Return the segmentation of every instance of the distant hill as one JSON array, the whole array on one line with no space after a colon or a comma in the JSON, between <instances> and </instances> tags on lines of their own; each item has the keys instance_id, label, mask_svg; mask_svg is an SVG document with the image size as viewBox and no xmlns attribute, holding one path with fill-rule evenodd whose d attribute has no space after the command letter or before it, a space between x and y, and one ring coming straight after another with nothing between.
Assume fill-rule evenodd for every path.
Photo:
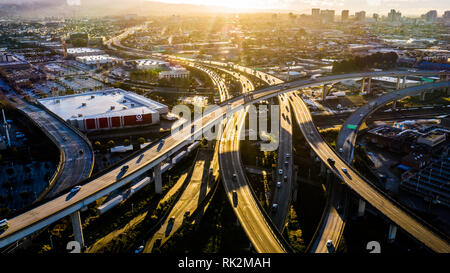
<instances>
[{"instance_id":1,"label":"distant hill","mask_svg":"<svg viewBox=\"0 0 450 273\"><path fill-rule=\"evenodd\" d=\"M172 4L142 0L0 0L0 16L17 16L38 18L49 16L98 16L132 14L137 14L142 16L149 15L204 15L218 13L234 13L235 11L229 8L214 6L206 6L190 4ZM69 5L68 2L73 3L78 1L82 3L79 5ZM256 12L262 10L254 9L252 10L246 10L246 12Z\"/></svg>"}]
</instances>

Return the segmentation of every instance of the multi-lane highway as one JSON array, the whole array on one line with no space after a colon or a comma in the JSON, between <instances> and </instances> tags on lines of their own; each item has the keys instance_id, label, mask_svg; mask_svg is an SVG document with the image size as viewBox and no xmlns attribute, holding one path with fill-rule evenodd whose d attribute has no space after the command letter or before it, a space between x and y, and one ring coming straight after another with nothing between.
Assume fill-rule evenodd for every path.
<instances>
[{"instance_id":1,"label":"multi-lane highway","mask_svg":"<svg viewBox=\"0 0 450 273\"><path fill-rule=\"evenodd\" d=\"M322 161L334 173L362 198L370 203L371 205L390 219L397 225L422 243L434 251L448 253L450 250L450 246L446 238L440 237L383 194L378 191L366 180L357 173L328 146L317 130L312 120L311 115L307 106L298 95L293 97L292 103L296 119L303 134L311 147ZM335 161L334 166L330 165L328 161L329 157ZM450 82L441 82L441 86L449 86ZM435 83L436 87L440 84ZM342 169L345 168L346 172Z\"/></svg>"},{"instance_id":2,"label":"multi-lane highway","mask_svg":"<svg viewBox=\"0 0 450 273\"><path fill-rule=\"evenodd\" d=\"M410 72L406 71L382 71L328 76L315 79L299 80L283 84L283 86L272 86L253 92L253 97L245 102L243 96L236 97L222 104L217 108L206 113L199 119L194 122L199 123L198 127L188 126L179 131L172 133L165 141L163 145L156 145L148 148L128 161L129 168L125 175L121 170L122 166L113 169L109 172L86 183L76 195L70 197L66 194L57 197L50 201L13 218L9 220L10 227L0 235L0 247L7 245L76 211L145 173L170 156L181 149L190 139L191 135L200 133L203 129L219 121L226 115L232 114L241 109L245 105L249 105L261 100L296 90L300 88L313 86L336 81L335 80L365 77L392 76L400 76L412 74L421 75L430 75L445 74L445 72L427 71ZM449 252L449 246L447 241L438 237L432 233L423 225L411 217L401 209L394 205L382 195L371 188L365 180L359 177L349 168L349 174L356 179L346 179L347 184L365 199L389 218L413 236L432 249L441 252ZM295 109L297 114L299 109L308 114L310 113L305 105L303 108ZM341 161L336 160L337 167L348 166ZM310 144L315 148L316 142ZM325 155L320 157L326 161ZM358 180L359 183L354 183L354 180ZM310 120L311 126L315 128ZM330 149L329 153L333 153Z\"/></svg>"},{"instance_id":3,"label":"multi-lane highway","mask_svg":"<svg viewBox=\"0 0 450 273\"><path fill-rule=\"evenodd\" d=\"M394 91L391 92L377 98L364 105L355 111L351 116L347 118L339 133L336 144L337 148L343 148L343 156L346 161L350 163L353 159L354 148L358 131L358 129L353 129L348 128L348 125L355 125L359 128L365 119L371 114L388 103L395 100L399 100L406 96L415 96L426 90L432 89L436 88L436 84L424 84Z\"/></svg>"},{"instance_id":4,"label":"multi-lane highway","mask_svg":"<svg viewBox=\"0 0 450 273\"><path fill-rule=\"evenodd\" d=\"M159 245L164 244L182 225L186 217L191 216L198 208L208 193L212 188L212 184L208 183L209 179L209 171L211 159L211 152L207 150L200 150L197 156L197 159L193 168L188 184L181 195L179 200L175 204L164 222L159 229L146 244L143 252L146 253L151 252L152 249L156 240L160 240Z\"/></svg>"},{"instance_id":5,"label":"multi-lane highway","mask_svg":"<svg viewBox=\"0 0 450 273\"><path fill-rule=\"evenodd\" d=\"M224 187L230 202L244 230L252 243L253 247L259 252L266 253L284 252L286 251L269 224L263 213L257 203L258 201L253 194L247 179L242 163L239 150L241 137L241 132L244 127L245 119L248 109L241 109L230 118L228 120L220 142L219 155L220 168ZM237 78L241 83L243 93L254 90L253 84L245 76L221 68L220 70L230 74Z\"/></svg>"},{"instance_id":6,"label":"multi-lane highway","mask_svg":"<svg viewBox=\"0 0 450 273\"><path fill-rule=\"evenodd\" d=\"M86 139L82 137L67 126L61 121L46 111L34 105L25 102L16 96L15 99L17 108L23 112L41 128L44 130L60 149L62 156L60 157L62 160L60 167L56 170L55 179L50 187L50 191L46 192L46 197L52 198L59 193L68 189L89 177L92 171L94 163L93 151L91 146Z\"/></svg>"}]
</instances>

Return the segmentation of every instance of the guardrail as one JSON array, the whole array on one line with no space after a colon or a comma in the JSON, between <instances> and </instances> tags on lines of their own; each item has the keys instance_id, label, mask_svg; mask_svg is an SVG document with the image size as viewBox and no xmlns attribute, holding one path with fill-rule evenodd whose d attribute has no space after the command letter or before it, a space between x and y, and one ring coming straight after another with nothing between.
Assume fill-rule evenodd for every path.
<instances>
[{"instance_id":1,"label":"guardrail","mask_svg":"<svg viewBox=\"0 0 450 273\"><path fill-rule=\"evenodd\" d=\"M449 237L445 234L434 227L418 216L390 196L385 193L380 189L371 181L358 172L354 167L348 164L347 163L348 168L349 168L355 173L359 176L371 187L375 190L381 195L393 204L401 209L415 220L435 233L448 242L449 242ZM335 155L343 162L347 162L339 153L335 152ZM330 149L334 151L334 149L325 141L324 141L322 137L322 140ZM315 130L318 132L316 127ZM449 84L450 86L450 81ZM303 100L302 101L304 104Z\"/></svg>"},{"instance_id":2,"label":"guardrail","mask_svg":"<svg viewBox=\"0 0 450 273\"><path fill-rule=\"evenodd\" d=\"M56 169L52 176L49 180L48 183L49 183L42 193L39 194L39 195L33 203L33 204L40 201L52 188L57 179L61 176L61 170L65 162L65 153L64 151L59 144L59 143L56 138L52 135L43 127L38 123L30 116L23 110L19 108L15 108L20 112L27 118L38 128L55 144L59 152L59 161Z\"/></svg>"},{"instance_id":3,"label":"guardrail","mask_svg":"<svg viewBox=\"0 0 450 273\"><path fill-rule=\"evenodd\" d=\"M249 94L259 94L267 91L268 94L252 100L244 104L251 104L269 97L276 96L280 94L296 90L303 87L312 86L328 82L337 81L332 75L332 79L325 77L324 79L308 80L300 80L296 83L300 86L278 88L280 85L269 87L279 89L269 90L264 89L252 92ZM87 197L88 201L86 202L92 202L93 198L97 198L116 188L129 182L129 180L134 178L142 172L146 170L146 167L142 167L125 177L109 185L103 189L95 192ZM84 200L80 200L80 201L66 208L64 214L63 212L59 212L54 215L51 215L41 220L36 222L40 228L43 224L44 220L50 220L55 219L61 215L72 212L81 206L85 204ZM207 128L218 119L226 115L231 114L239 110L240 106L235 108L226 113L214 118L203 127ZM383 75L390 75L393 73L399 73L396 71L389 71L387 72L374 72L368 75L373 77ZM223 107L231 103L242 99L242 95L228 100L219 105ZM355 74L350 74L345 77L338 78L341 80L347 78L361 77L361 73L353 73ZM150 165L161 159L163 160L168 155L164 154L156 157L153 161L149 162ZM183 141L171 149L167 154L183 146ZM91 179L87 179L83 183L91 182ZM425 72L422 71L415 74L422 74ZM429 73L437 74L434 71ZM368 77L367 75L363 75L364 77ZM192 121L190 125L194 124ZM197 122L197 119L193 120ZM61 195L66 193L62 193Z\"/></svg>"}]
</instances>

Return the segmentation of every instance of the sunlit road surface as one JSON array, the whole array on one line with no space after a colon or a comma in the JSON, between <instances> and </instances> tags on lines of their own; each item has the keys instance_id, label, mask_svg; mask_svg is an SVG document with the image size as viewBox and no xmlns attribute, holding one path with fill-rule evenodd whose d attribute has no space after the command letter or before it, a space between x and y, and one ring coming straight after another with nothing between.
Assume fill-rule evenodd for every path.
<instances>
[{"instance_id":1,"label":"sunlit road surface","mask_svg":"<svg viewBox=\"0 0 450 273\"><path fill-rule=\"evenodd\" d=\"M219 149L219 160L222 179L229 200L243 228L255 249L260 253L274 253L285 252L259 208L252 193L245 174L240 156L239 148L241 132L244 126L247 111L243 109L234 114L228 121L222 136ZM253 84L244 76L221 68L220 70L231 74L241 82L243 93L254 90ZM236 191L237 200L233 199L233 191ZM233 174L236 174L236 178L233 178ZM237 201L237 206L234 205Z\"/></svg>"},{"instance_id":2,"label":"sunlit road surface","mask_svg":"<svg viewBox=\"0 0 450 273\"><path fill-rule=\"evenodd\" d=\"M203 200L203 199L208 193L211 188L208 183L208 172L210 164L209 164L211 157L210 152L205 150L200 150L197 157L189 182L176 204L174 205L167 218L164 222L161 227L147 243L143 252L146 253L151 252L154 244L157 239L161 239L160 245L165 243L182 225L185 217L185 213L188 212L191 214L196 210ZM175 219L173 223L169 223L172 217Z\"/></svg>"},{"instance_id":3,"label":"sunlit road surface","mask_svg":"<svg viewBox=\"0 0 450 273\"><path fill-rule=\"evenodd\" d=\"M230 114L234 113L246 105L277 95L281 92L289 92L302 88L348 78L390 75L400 76L407 74L430 74L435 75L441 73L435 71L423 72L388 71L384 72L366 72L322 77L315 80L299 80L288 83L286 88L281 91L280 86L272 86L254 92L252 101L245 103L242 96L232 99L215 110L204 114L203 118L197 120L181 130L173 133L166 140L162 148L158 149L159 144L150 147L127 162L129 169L125 175L120 176L122 165L101 176L91 180L75 195L66 201L67 195L63 195L13 218L8 220L9 228L0 235L0 247L5 246L67 215L78 210L145 173L183 146L185 141L190 142L191 134L198 134L204 129L219 121L225 113ZM414 235L419 235L424 226L416 227L400 226L406 230L415 229ZM403 212L398 208L393 212L389 212L387 216L391 217L404 216ZM443 249L448 250L448 243L442 240L438 251ZM433 240L422 240L427 245L435 242L437 237L433 235ZM192 133L191 129L195 122L201 126L196 126ZM382 204L377 204L376 207L382 207ZM142 156L142 160L136 160ZM413 224L417 226L417 221Z\"/></svg>"},{"instance_id":4,"label":"sunlit road surface","mask_svg":"<svg viewBox=\"0 0 450 273\"><path fill-rule=\"evenodd\" d=\"M312 120L312 117L306 104L298 96L294 96L293 101L293 107L296 119L302 132L310 145L315 152L322 160L326 164L330 167L327 161L328 157L335 160L335 166L330 169L339 177L352 189L365 200L369 202L374 207L390 219L401 228L435 252L439 252L446 253L450 252L450 245L444 240L440 238L435 234L381 194L370 185L349 166L337 156L334 152L325 142L317 130ZM342 168L347 168L348 174L343 173Z\"/></svg>"},{"instance_id":5,"label":"sunlit road surface","mask_svg":"<svg viewBox=\"0 0 450 273\"><path fill-rule=\"evenodd\" d=\"M46 195L48 197L52 197L61 192L70 188L90 176L94 162L89 144L83 139L69 128L61 124L61 122L44 110L30 104L21 102L19 98L15 97L17 102L17 107L28 115L32 119L44 130L54 138L63 152L63 163L60 170L58 170L60 175L56 179L52 188ZM81 150L83 153L79 154Z\"/></svg>"},{"instance_id":6,"label":"sunlit road surface","mask_svg":"<svg viewBox=\"0 0 450 273\"><path fill-rule=\"evenodd\" d=\"M239 148L239 138L244 118L238 119L239 113L232 117L233 122L228 122L223 134L223 138L220 144L220 150L219 159L222 178L226 193L231 204L243 228L257 252L262 253L279 253L286 252L264 217L258 206L249 186L245 176L240 157ZM237 178L233 178L233 172L223 170L234 170ZM233 191L236 191L236 197L233 197ZM235 130L235 125L238 125L238 131Z\"/></svg>"}]
</instances>

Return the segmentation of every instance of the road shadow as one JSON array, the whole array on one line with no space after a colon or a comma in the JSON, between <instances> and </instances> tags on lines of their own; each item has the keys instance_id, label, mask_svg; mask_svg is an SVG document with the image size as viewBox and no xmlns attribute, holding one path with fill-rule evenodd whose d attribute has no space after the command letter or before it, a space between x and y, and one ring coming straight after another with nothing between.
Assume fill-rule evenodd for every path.
<instances>
[{"instance_id":1,"label":"road shadow","mask_svg":"<svg viewBox=\"0 0 450 273\"><path fill-rule=\"evenodd\" d=\"M71 192L67 195L65 200L68 201L78 193L78 191L76 192Z\"/></svg>"},{"instance_id":2,"label":"road shadow","mask_svg":"<svg viewBox=\"0 0 450 273\"><path fill-rule=\"evenodd\" d=\"M116 179L117 180L123 177L123 175L127 172L123 170L122 170L117 174Z\"/></svg>"},{"instance_id":3,"label":"road shadow","mask_svg":"<svg viewBox=\"0 0 450 273\"><path fill-rule=\"evenodd\" d=\"M144 156L144 154L141 154L138 159L136 163L139 164L142 160Z\"/></svg>"}]
</instances>

